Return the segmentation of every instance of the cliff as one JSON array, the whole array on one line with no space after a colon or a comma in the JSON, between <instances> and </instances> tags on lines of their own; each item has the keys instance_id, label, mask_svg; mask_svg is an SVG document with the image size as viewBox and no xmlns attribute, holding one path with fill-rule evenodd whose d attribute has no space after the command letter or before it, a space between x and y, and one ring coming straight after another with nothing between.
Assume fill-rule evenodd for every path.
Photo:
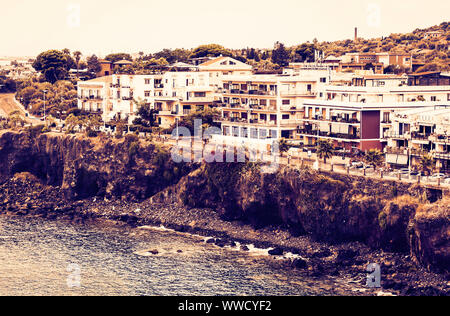
<instances>
[{"instance_id":1,"label":"cliff","mask_svg":"<svg viewBox=\"0 0 450 316\"><path fill-rule=\"evenodd\" d=\"M206 207L216 209L226 220L241 220L249 222L258 227L275 224L285 226L294 235L308 234L317 240L329 242L360 241L374 247L396 252L410 252L414 260L438 271L449 271L450 248L449 203L444 201L430 203L427 198L434 200L442 194L416 185L329 173L321 173L308 169L281 168L278 172L271 174L263 173L257 164L233 164L215 163L204 165L184 178L176 185L167 190L175 194L179 203L196 208ZM153 197L157 200L170 195L165 192Z\"/></svg>"},{"instance_id":2,"label":"cliff","mask_svg":"<svg viewBox=\"0 0 450 316\"><path fill-rule=\"evenodd\" d=\"M89 138L79 135L68 135L47 133L39 135L32 135L29 131L25 133L5 132L0 133L0 181L5 181L17 173L28 172L34 175L48 185L60 187L65 197L70 200L76 200L96 196L134 200L140 200L150 197L168 186L175 183L184 175L193 170L193 165L174 163L170 158L170 153L167 149L151 143L139 141L136 136L130 136L120 140L108 138Z\"/></svg>"},{"instance_id":3,"label":"cliff","mask_svg":"<svg viewBox=\"0 0 450 316\"><path fill-rule=\"evenodd\" d=\"M416 185L315 171L307 168L301 169L282 168L274 173L264 173L257 163L216 163L199 165L173 162L167 148L129 136L120 140L109 138L89 138L79 135L68 135L49 133L37 135L30 130L21 133L6 131L0 132L0 210L12 210L16 212L28 209L65 211L65 203L95 197L138 202L149 198L156 203L171 203L175 201L184 208L207 208L215 210L221 218L229 221L238 220L250 223L254 227L278 226L287 228L293 236L308 235L319 241L335 243L349 241L361 241L372 247L397 252L409 252L414 260L432 270L443 272L449 271L450 244L449 207L448 198L431 204L440 197L441 191L428 190ZM37 180L24 181L19 174L32 174ZM81 208L75 205L69 212L80 212ZM42 183L41 187L34 182Z\"/></svg>"}]
</instances>

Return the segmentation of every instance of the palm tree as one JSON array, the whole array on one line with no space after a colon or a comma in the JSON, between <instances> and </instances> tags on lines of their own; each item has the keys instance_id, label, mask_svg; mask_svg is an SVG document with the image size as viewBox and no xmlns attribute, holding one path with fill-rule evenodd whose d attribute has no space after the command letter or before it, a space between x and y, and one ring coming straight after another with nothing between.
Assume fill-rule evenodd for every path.
<instances>
[{"instance_id":1,"label":"palm tree","mask_svg":"<svg viewBox=\"0 0 450 316\"><path fill-rule=\"evenodd\" d=\"M326 159L331 158L333 155L333 146L331 142L324 140L318 140L316 146L317 150L317 154L319 158L324 159L324 163L326 163Z\"/></svg>"},{"instance_id":2,"label":"palm tree","mask_svg":"<svg viewBox=\"0 0 450 316\"><path fill-rule=\"evenodd\" d=\"M289 144L285 138L281 138L279 142L278 146L279 144L279 149L280 153L283 153L288 151L288 150L293 146Z\"/></svg>"},{"instance_id":3,"label":"palm tree","mask_svg":"<svg viewBox=\"0 0 450 316\"><path fill-rule=\"evenodd\" d=\"M383 154L380 150L376 149L371 149L367 151L364 158L367 164L368 164L374 167L374 169L379 166L383 163Z\"/></svg>"},{"instance_id":4,"label":"palm tree","mask_svg":"<svg viewBox=\"0 0 450 316\"><path fill-rule=\"evenodd\" d=\"M419 164L419 170L425 175L430 175L433 169L434 165L434 161L432 156L430 155L424 155L422 156L421 156Z\"/></svg>"},{"instance_id":5,"label":"palm tree","mask_svg":"<svg viewBox=\"0 0 450 316\"><path fill-rule=\"evenodd\" d=\"M79 64L82 54L80 51L77 51L73 53L73 54L75 58L77 69L77 78L78 76Z\"/></svg>"}]
</instances>

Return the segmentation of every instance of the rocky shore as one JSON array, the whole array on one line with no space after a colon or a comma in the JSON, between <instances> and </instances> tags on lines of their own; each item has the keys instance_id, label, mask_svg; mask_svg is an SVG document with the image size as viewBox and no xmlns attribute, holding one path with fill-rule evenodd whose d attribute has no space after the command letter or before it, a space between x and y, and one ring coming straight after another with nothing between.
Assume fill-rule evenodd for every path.
<instances>
[{"instance_id":1,"label":"rocky shore","mask_svg":"<svg viewBox=\"0 0 450 316\"><path fill-rule=\"evenodd\" d=\"M307 236L293 236L287 227L276 225L256 228L249 222L223 220L218 212L211 209L187 208L175 203L157 203L148 199L141 202L129 202L116 199L111 201L97 197L75 201L68 201L61 195L60 188L46 185L29 173L21 173L0 185L0 213L4 216L34 216L52 220L68 220L77 222L106 220L121 225L129 225L133 227L148 226L162 226L179 232L190 233L209 237L207 243L213 243L219 247L235 247L237 242L242 245L241 250L246 251L248 244L260 248L271 248L270 255L280 258L287 252L301 256L295 259L284 258L277 261L277 265L282 265L288 269L296 269L310 276L319 278L323 276L341 277L354 282L355 286L366 287L367 266L371 263L381 264L381 288L367 289L366 295L374 295L381 291L392 293L396 295L450 295L450 279L448 274L439 274L430 272L414 263L408 253L398 253L375 250L360 242L346 242L332 245L328 243L318 242Z\"/></svg>"},{"instance_id":2,"label":"rocky shore","mask_svg":"<svg viewBox=\"0 0 450 316\"><path fill-rule=\"evenodd\" d=\"M212 237L209 241L220 247L234 247L237 243L271 249L270 254L280 259L279 263L290 269L297 269L312 276L336 276L351 280L360 286L365 286L368 264L375 263L381 266L381 289L400 295L448 295L450 291L450 217L449 200L441 193L418 186L326 173L318 173L307 168L298 170L283 168L272 174L263 173L257 164L208 164L174 163L167 148L129 136L120 140L105 138L89 139L79 135L46 134L34 135L29 131L20 133L7 131L0 133L0 214L11 216L37 216L51 220L56 219L76 221L106 220L135 227L144 226L163 226L178 231ZM299 255L295 260L281 256L288 252ZM367 293L377 293L375 288Z\"/></svg>"}]
</instances>

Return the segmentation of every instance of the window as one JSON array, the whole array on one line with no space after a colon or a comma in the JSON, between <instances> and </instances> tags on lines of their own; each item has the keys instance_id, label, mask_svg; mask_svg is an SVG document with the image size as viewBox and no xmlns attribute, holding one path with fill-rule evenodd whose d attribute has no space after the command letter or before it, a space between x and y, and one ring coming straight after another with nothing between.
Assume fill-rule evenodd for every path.
<instances>
[{"instance_id":1,"label":"window","mask_svg":"<svg viewBox=\"0 0 450 316\"><path fill-rule=\"evenodd\" d=\"M327 82L326 77L322 77L321 79L320 77L320 82L322 83L326 83Z\"/></svg>"},{"instance_id":2,"label":"window","mask_svg":"<svg viewBox=\"0 0 450 316\"><path fill-rule=\"evenodd\" d=\"M282 117L283 120L288 120L290 117L290 115L288 114L283 114Z\"/></svg>"},{"instance_id":3,"label":"window","mask_svg":"<svg viewBox=\"0 0 450 316\"><path fill-rule=\"evenodd\" d=\"M206 97L206 92L194 92L194 97Z\"/></svg>"},{"instance_id":4,"label":"window","mask_svg":"<svg viewBox=\"0 0 450 316\"><path fill-rule=\"evenodd\" d=\"M145 97L150 97L151 96L151 92L149 91L145 91L144 93Z\"/></svg>"},{"instance_id":5,"label":"window","mask_svg":"<svg viewBox=\"0 0 450 316\"><path fill-rule=\"evenodd\" d=\"M282 100L282 104L285 105L290 105L290 100Z\"/></svg>"},{"instance_id":6,"label":"window","mask_svg":"<svg viewBox=\"0 0 450 316\"><path fill-rule=\"evenodd\" d=\"M239 127L232 127L232 136L237 137L239 137Z\"/></svg>"},{"instance_id":7,"label":"window","mask_svg":"<svg viewBox=\"0 0 450 316\"><path fill-rule=\"evenodd\" d=\"M267 130L265 129L260 129L259 135L261 140L262 139L267 138Z\"/></svg>"},{"instance_id":8,"label":"window","mask_svg":"<svg viewBox=\"0 0 450 316\"><path fill-rule=\"evenodd\" d=\"M248 128L244 127L242 127L241 130L241 137L246 138L248 138Z\"/></svg>"},{"instance_id":9,"label":"window","mask_svg":"<svg viewBox=\"0 0 450 316\"><path fill-rule=\"evenodd\" d=\"M146 85L150 84L151 80L152 79L145 79L145 83Z\"/></svg>"},{"instance_id":10,"label":"window","mask_svg":"<svg viewBox=\"0 0 450 316\"><path fill-rule=\"evenodd\" d=\"M436 96L431 96L431 101L437 101L437 100Z\"/></svg>"},{"instance_id":11,"label":"window","mask_svg":"<svg viewBox=\"0 0 450 316\"><path fill-rule=\"evenodd\" d=\"M260 99L260 105L262 106L266 106L267 104L267 100L263 99Z\"/></svg>"}]
</instances>

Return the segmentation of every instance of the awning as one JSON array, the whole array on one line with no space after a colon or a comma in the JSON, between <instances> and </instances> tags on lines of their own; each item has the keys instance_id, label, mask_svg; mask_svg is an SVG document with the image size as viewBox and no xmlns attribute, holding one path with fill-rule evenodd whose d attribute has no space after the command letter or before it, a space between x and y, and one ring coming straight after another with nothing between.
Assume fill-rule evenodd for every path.
<instances>
[{"instance_id":1,"label":"awning","mask_svg":"<svg viewBox=\"0 0 450 316\"><path fill-rule=\"evenodd\" d=\"M390 164L405 165L409 164L408 163L408 156L406 155L392 154L388 153L387 155L386 153L386 162Z\"/></svg>"},{"instance_id":2,"label":"awning","mask_svg":"<svg viewBox=\"0 0 450 316\"><path fill-rule=\"evenodd\" d=\"M328 132L330 131L330 127L328 122L320 122L320 126L319 128L321 132Z\"/></svg>"},{"instance_id":3,"label":"awning","mask_svg":"<svg viewBox=\"0 0 450 316\"><path fill-rule=\"evenodd\" d=\"M336 134L340 133L341 134L348 134L349 132L349 126L346 124L333 123L332 126L332 133Z\"/></svg>"}]
</instances>

